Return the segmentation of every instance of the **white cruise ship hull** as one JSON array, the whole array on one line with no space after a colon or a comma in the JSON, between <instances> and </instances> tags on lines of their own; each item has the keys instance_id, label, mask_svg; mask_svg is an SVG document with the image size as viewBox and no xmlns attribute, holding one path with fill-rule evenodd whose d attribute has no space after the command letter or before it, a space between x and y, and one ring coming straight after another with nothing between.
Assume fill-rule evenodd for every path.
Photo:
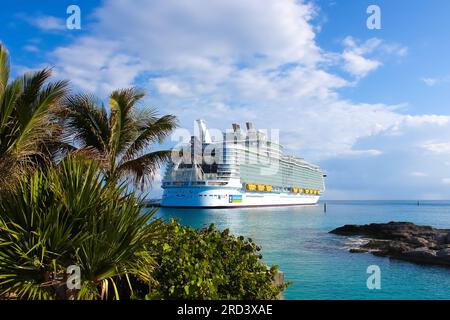
<instances>
[{"instance_id":1,"label":"white cruise ship hull","mask_svg":"<svg viewBox=\"0 0 450 320\"><path fill-rule=\"evenodd\" d=\"M253 207L287 206L316 205L320 197L319 195L296 194L292 193L264 192L248 192L241 189L196 187L180 188L168 188L164 190L164 194L162 198L161 205L163 207L198 208L230 208Z\"/></svg>"}]
</instances>

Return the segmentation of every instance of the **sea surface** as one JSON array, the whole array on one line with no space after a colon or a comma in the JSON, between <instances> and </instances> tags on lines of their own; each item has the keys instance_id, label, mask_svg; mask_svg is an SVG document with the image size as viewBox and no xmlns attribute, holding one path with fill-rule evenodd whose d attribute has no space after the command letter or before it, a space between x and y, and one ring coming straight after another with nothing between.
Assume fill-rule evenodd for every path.
<instances>
[{"instance_id":1,"label":"sea surface","mask_svg":"<svg viewBox=\"0 0 450 320\"><path fill-rule=\"evenodd\" d=\"M183 209L161 208L156 215L164 219L175 218L183 224L199 228L214 223L221 229L228 228L235 234L250 237L262 248L263 260L268 264L277 264L285 274L285 279L294 283L284 292L284 299L450 299L450 268L435 266L421 265L379 257L366 253L349 253L348 249L355 246L362 239L345 237L329 234L330 230L345 224L356 224L377 223L393 221L406 221L437 227L450 228L450 202L434 201L421 201L419 206L416 201L326 201L328 211L324 212L324 203L320 203L316 206L252 209ZM369 290L366 283L369 276L367 268L372 265L378 265L381 271L381 289Z\"/></svg>"}]
</instances>

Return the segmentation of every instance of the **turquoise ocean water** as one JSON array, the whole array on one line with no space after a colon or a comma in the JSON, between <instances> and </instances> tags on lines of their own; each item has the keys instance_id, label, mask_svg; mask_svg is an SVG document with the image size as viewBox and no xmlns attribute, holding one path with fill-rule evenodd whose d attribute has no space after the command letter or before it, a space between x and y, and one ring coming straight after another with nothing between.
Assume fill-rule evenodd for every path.
<instances>
[{"instance_id":1,"label":"turquoise ocean water","mask_svg":"<svg viewBox=\"0 0 450 320\"><path fill-rule=\"evenodd\" d=\"M261 247L264 261L269 264L277 264L285 274L285 278L293 283L285 292L285 299L450 299L450 268L420 265L364 254L349 253L348 248L355 244L348 238L329 234L328 231L345 224L362 224L375 222L406 221L450 229L450 202L422 201L418 207L415 201L327 201L327 212L324 213L323 204L311 207L300 207L252 209L182 209L160 208L157 215L163 219L176 218L183 224L200 227L214 223L221 229L228 228L235 234L250 237ZM368 275L366 271L369 265L378 265L381 270L381 290L369 290L366 285Z\"/></svg>"}]
</instances>

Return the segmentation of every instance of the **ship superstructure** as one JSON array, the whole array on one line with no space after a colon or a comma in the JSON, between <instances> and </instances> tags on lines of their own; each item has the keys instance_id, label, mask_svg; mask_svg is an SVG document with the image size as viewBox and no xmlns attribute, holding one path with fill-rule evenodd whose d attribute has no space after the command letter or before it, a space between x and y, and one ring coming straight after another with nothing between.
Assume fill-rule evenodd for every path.
<instances>
[{"instance_id":1,"label":"ship superstructure","mask_svg":"<svg viewBox=\"0 0 450 320\"><path fill-rule=\"evenodd\" d=\"M325 176L319 167L307 162L303 159L283 154L283 147L272 139L268 138L266 133L255 129L251 123L247 122L245 131L241 130L240 125L233 124L233 129L223 133L221 138L214 142L203 120L197 120L198 135L192 136L190 142L174 150L174 156L171 163L167 167L162 186L164 190L161 205L169 207L198 207L213 208L279 206L308 205L316 204L325 189L324 178Z\"/></svg>"}]
</instances>

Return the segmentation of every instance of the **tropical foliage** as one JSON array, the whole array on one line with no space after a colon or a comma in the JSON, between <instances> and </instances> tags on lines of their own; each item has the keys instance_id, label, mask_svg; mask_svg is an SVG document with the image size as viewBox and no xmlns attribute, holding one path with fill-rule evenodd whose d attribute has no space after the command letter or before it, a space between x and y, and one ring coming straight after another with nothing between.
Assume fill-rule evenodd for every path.
<instances>
[{"instance_id":1,"label":"tropical foliage","mask_svg":"<svg viewBox=\"0 0 450 320\"><path fill-rule=\"evenodd\" d=\"M60 298L93 299L106 298L109 292L113 293L111 297L118 298L117 281L132 277L151 285L152 273L155 264L146 245L158 234L158 223L149 221L155 210L141 214L141 204L134 195L125 193L125 186L117 186L106 183L97 163L77 158L69 157L56 167L52 167L45 171L40 170L19 184L15 190L5 192L0 200L0 295L28 299L49 299ZM66 268L71 265L78 265L81 269L82 286L80 290L72 291L66 290Z\"/></svg>"},{"instance_id":2,"label":"tropical foliage","mask_svg":"<svg viewBox=\"0 0 450 320\"><path fill-rule=\"evenodd\" d=\"M29 173L40 163L51 161L55 147L60 143L59 136L61 129L55 116L54 110L60 101L67 94L68 84L65 80L46 84L51 74L51 70L47 69L27 73L20 78L10 81L10 74L9 55L4 46L0 43L0 190L8 188L17 183L20 177Z\"/></svg>"},{"instance_id":3,"label":"tropical foliage","mask_svg":"<svg viewBox=\"0 0 450 320\"><path fill-rule=\"evenodd\" d=\"M146 108L139 109L138 104L145 94L134 88L113 91L109 98L109 111L92 96L81 94L68 97L63 106L62 115L65 122L65 137L67 142L74 142L74 147L78 146L80 151L103 163L105 174L108 179L115 178L129 178L134 184L142 187L150 182L159 166L170 158L171 152L167 150L149 151L150 144L162 142L176 127L176 119L173 115L157 116L155 110Z\"/></svg>"},{"instance_id":4,"label":"tropical foliage","mask_svg":"<svg viewBox=\"0 0 450 320\"><path fill-rule=\"evenodd\" d=\"M152 241L152 246L156 252L156 261L158 265L153 274L156 284L151 293L145 297L149 299L276 299L288 284L274 284L275 275L278 271L276 266L269 267L261 262L260 249L252 240L234 236L230 234L229 230L219 231L212 225L207 228L196 230L187 226L182 226L177 222L171 219L164 227L163 236Z\"/></svg>"}]
</instances>

